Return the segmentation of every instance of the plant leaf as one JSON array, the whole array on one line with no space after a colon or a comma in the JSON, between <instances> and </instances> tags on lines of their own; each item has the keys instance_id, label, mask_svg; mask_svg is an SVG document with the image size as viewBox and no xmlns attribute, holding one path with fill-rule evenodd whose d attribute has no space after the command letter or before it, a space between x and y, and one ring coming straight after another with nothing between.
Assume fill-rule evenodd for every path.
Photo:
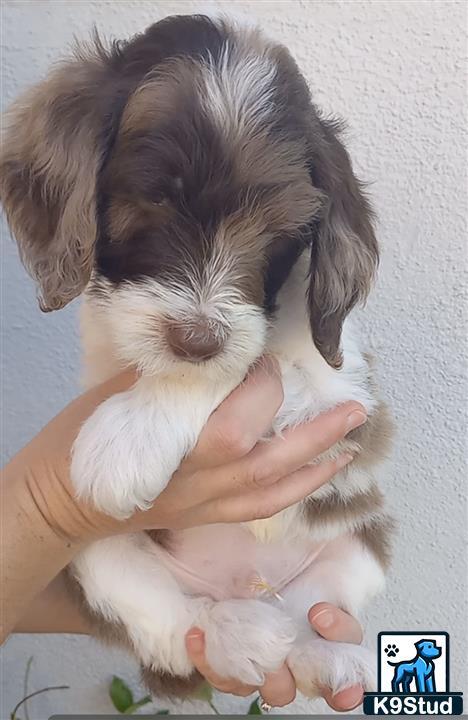
<instances>
[{"instance_id":1,"label":"plant leaf","mask_svg":"<svg viewBox=\"0 0 468 720\"><path fill-rule=\"evenodd\" d=\"M170 713L170 711L166 709L162 709L164 710L160 710L155 713L157 715L169 715Z\"/></svg>"},{"instance_id":2,"label":"plant leaf","mask_svg":"<svg viewBox=\"0 0 468 720\"><path fill-rule=\"evenodd\" d=\"M114 676L110 685L109 692L110 697L114 706L121 714L125 713L134 704L133 695L131 691L123 680L116 676Z\"/></svg>"},{"instance_id":3,"label":"plant leaf","mask_svg":"<svg viewBox=\"0 0 468 720\"><path fill-rule=\"evenodd\" d=\"M259 706L258 702L259 698L256 698L251 704L248 711L247 715L263 715L262 711Z\"/></svg>"},{"instance_id":4,"label":"plant leaf","mask_svg":"<svg viewBox=\"0 0 468 720\"><path fill-rule=\"evenodd\" d=\"M213 692L212 687L206 681L197 687L192 696L195 699L209 703L212 701L213 696Z\"/></svg>"},{"instance_id":5,"label":"plant leaf","mask_svg":"<svg viewBox=\"0 0 468 720\"><path fill-rule=\"evenodd\" d=\"M137 701L131 705L125 710L125 714L130 715L128 714L132 714L141 707L151 702L152 702L152 697L148 695L138 701Z\"/></svg>"}]
</instances>

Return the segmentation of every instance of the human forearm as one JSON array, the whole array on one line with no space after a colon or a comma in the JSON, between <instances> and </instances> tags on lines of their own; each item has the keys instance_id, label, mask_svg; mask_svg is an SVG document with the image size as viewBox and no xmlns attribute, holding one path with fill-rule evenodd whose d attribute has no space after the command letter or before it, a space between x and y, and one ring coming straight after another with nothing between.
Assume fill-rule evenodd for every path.
<instances>
[{"instance_id":1,"label":"human forearm","mask_svg":"<svg viewBox=\"0 0 468 720\"><path fill-rule=\"evenodd\" d=\"M131 373L125 373L76 399L55 418L11 460L1 473L1 552L0 639L2 643L11 631L20 628L19 623L24 614L31 619L41 600L40 595L81 548L94 537L106 534L108 525L114 529L115 521L101 514L90 512L88 507L78 502L68 481L71 447L82 423L106 397L129 387L136 377ZM40 633L42 625L47 626L52 619L45 615L34 620Z\"/></svg>"},{"instance_id":2,"label":"human forearm","mask_svg":"<svg viewBox=\"0 0 468 720\"><path fill-rule=\"evenodd\" d=\"M85 615L81 610L80 604L77 600L76 595L70 592L65 574L63 570L48 586L33 599L14 628L16 633L59 633L90 634L91 630Z\"/></svg>"},{"instance_id":3,"label":"human forearm","mask_svg":"<svg viewBox=\"0 0 468 720\"><path fill-rule=\"evenodd\" d=\"M14 462L4 469L2 479L2 547L1 638L2 642L15 627L36 598L71 560L80 547L79 542L61 534L50 521L40 500L31 489L31 483L35 482L24 470L16 475L19 465Z\"/></svg>"}]
</instances>

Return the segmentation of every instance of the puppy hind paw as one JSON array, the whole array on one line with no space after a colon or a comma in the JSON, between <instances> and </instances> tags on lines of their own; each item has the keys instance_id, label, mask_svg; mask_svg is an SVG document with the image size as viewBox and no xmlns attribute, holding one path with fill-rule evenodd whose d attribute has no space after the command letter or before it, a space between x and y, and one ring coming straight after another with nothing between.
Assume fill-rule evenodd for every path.
<instances>
[{"instance_id":1,"label":"puppy hind paw","mask_svg":"<svg viewBox=\"0 0 468 720\"><path fill-rule=\"evenodd\" d=\"M262 684L266 673L278 670L285 660L294 642L296 634L294 623L282 610L257 600L231 600L214 603L204 625L206 646L206 658L215 672L224 677L235 678L247 684L258 685Z\"/></svg>"},{"instance_id":2,"label":"puppy hind paw","mask_svg":"<svg viewBox=\"0 0 468 720\"><path fill-rule=\"evenodd\" d=\"M288 658L288 664L295 679L298 689L309 698L318 697L323 687L329 687L334 694L355 685L361 685L365 691L376 691L376 655L367 648L347 643L341 643L318 639L293 649Z\"/></svg>"}]
</instances>

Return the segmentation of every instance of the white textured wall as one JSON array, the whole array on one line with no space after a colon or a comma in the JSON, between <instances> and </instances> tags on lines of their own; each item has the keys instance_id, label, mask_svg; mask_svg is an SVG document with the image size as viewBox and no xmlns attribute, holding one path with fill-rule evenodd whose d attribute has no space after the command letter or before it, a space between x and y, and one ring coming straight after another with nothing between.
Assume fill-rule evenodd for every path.
<instances>
[{"instance_id":1,"label":"white textured wall","mask_svg":"<svg viewBox=\"0 0 468 720\"><path fill-rule=\"evenodd\" d=\"M370 614L368 636L372 643L379 629L446 629L452 634L452 689L466 691L467 614L466 609L466 451L463 434L466 424L465 326L462 271L466 263L466 141L463 136L466 119L464 62L466 6L463 2L416 1L334 2L291 0L283 2L224 2L224 9L257 17L261 25L291 48L309 80L316 99L326 110L340 113L349 120L351 149L361 175L373 183L371 190L378 213L383 256L380 281L363 318L371 345L380 357L380 376L400 429L393 460L384 477L390 502L401 525L387 595L376 602ZM5 321L4 454L11 454L75 393L78 358L74 308L43 317L35 305L33 288L19 264L4 226L3 315ZM94 22L105 33L124 38L167 14L206 10L211 5L185 0L105 2L52 2L35 0L3 4L3 99L6 104L22 89L39 78L75 35L84 38ZM111 710L104 688L112 672L136 681L135 665L121 654L99 648L92 640L73 637L21 637L10 638L3 655L3 720L21 695L23 670L28 656L34 654L33 687L66 683L73 687L68 693L44 695L32 704L34 720L62 711L103 712ZM222 709L241 713L246 701L225 698L218 703ZM298 701L294 711L311 711L308 703Z\"/></svg>"}]
</instances>

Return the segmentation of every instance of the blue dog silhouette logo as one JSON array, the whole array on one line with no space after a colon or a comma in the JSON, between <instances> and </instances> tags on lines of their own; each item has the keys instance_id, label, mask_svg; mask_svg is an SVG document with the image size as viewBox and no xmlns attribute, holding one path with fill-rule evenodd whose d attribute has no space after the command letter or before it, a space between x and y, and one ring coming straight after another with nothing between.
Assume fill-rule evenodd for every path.
<instances>
[{"instance_id":1,"label":"blue dog silhouette logo","mask_svg":"<svg viewBox=\"0 0 468 720\"><path fill-rule=\"evenodd\" d=\"M378 686L375 691L365 693L363 708L365 715L438 715L460 715L463 711L462 693L450 690L449 635L444 631L427 632L407 631L386 631L378 634Z\"/></svg>"},{"instance_id":2,"label":"blue dog silhouette logo","mask_svg":"<svg viewBox=\"0 0 468 720\"><path fill-rule=\"evenodd\" d=\"M449 638L446 632L431 632L421 633L405 631L380 632L378 643L378 663L379 691L402 695L444 692L448 691L449 657Z\"/></svg>"},{"instance_id":3,"label":"blue dog silhouette logo","mask_svg":"<svg viewBox=\"0 0 468 720\"><path fill-rule=\"evenodd\" d=\"M411 692L411 684L414 678L415 684L415 692L420 693L433 693L437 691L436 685L434 660L441 657L442 653L442 648L436 645L435 641L431 639L422 639L415 643L416 653L415 657L410 660L397 662L393 662L387 659L387 664L394 666L394 674L392 680L392 693L403 693L407 694ZM395 656L399 652L399 648L393 644L387 646L384 651L388 657Z\"/></svg>"}]
</instances>

